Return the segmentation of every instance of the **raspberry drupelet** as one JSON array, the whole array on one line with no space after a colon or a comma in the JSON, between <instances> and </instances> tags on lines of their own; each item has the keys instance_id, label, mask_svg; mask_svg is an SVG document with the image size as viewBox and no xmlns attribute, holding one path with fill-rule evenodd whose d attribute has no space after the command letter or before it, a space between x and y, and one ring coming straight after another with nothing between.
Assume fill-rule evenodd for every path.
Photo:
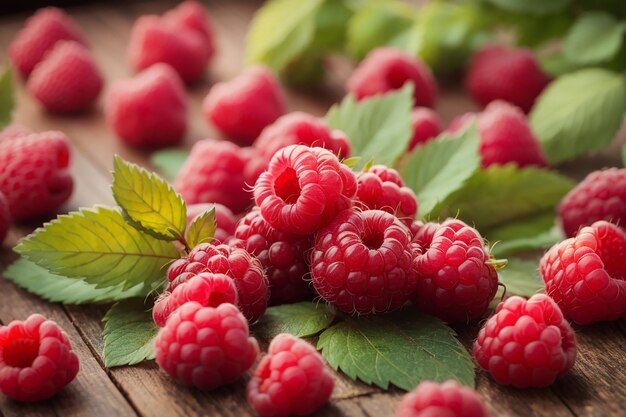
<instances>
[{"instance_id":1,"label":"raspberry drupelet","mask_svg":"<svg viewBox=\"0 0 626 417\"><path fill-rule=\"evenodd\" d=\"M468 387L461 385L454 380L449 380L440 384L432 381L425 381L421 383L409 393L405 394L397 408L393 417L488 417L489 413L480 396L476 391Z\"/></svg>"}]
</instances>

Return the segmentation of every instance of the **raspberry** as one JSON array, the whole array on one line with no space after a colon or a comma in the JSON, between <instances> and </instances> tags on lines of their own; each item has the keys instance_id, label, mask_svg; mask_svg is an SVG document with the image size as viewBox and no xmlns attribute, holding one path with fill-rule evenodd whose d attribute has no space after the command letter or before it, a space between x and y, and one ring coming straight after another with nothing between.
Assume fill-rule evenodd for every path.
<instances>
[{"instance_id":1,"label":"raspberry","mask_svg":"<svg viewBox=\"0 0 626 417\"><path fill-rule=\"evenodd\" d=\"M116 81L110 88L105 105L105 114L107 123L122 140L130 145L144 147L164 147L176 145L184 136L186 129L186 95L184 87L176 72L169 66L165 64L157 64L129 79Z\"/></svg>"},{"instance_id":2,"label":"raspberry","mask_svg":"<svg viewBox=\"0 0 626 417\"><path fill-rule=\"evenodd\" d=\"M410 229L412 236L412 244L415 245L420 254L424 252L428 247L432 241L434 236L436 232L440 226L440 224L432 222L424 223L418 220L412 222Z\"/></svg>"},{"instance_id":3,"label":"raspberry","mask_svg":"<svg viewBox=\"0 0 626 417\"><path fill-rule=\"evenodd\" d=\"M233 248L224 244L218 245L203 243L192 249L187 258L179 259L171 265L168 271L168 278L170 282L169 291L174 292L176 287L182 283L187 281L195 274L203 272L210 272L216 274L224 274L233 279L238 293L238 306L246 318L252 323L262 316L266 309L269 296L268 289L268 281L260 261L241 248Z\"/></svg>"},{"instance_id":4,"label":"raspberry","mask_svg":"<svg viewBox=\"0 0 626 417\"><path fill-rule=\"evenodd\" d=\"M48 7L40 9L26 21L25 25L17 34L10 45L8 53L13 64L23 76L27 77L38 63L41 61L47 51L55 45L57 41L64 40L72 40L80 43L85 44L84 38L78 25L70 16L60 9L53 7Z\"/></svg>"},{"instance_id":5,"label":"raspberry","mask_svg":"<svg viewBox=\"0 0 626 417\"><path fill-rule=\"evenodd\" d=\"M70 113L84 111L91 107L98 97L103 87L103 78L90 52L82 45L74 41L59 41L45 56L41 62L36 66L27 82L27 89L47 110L57 113Z\"/></svg>"},{"instance_id":6,"label":"raspberry","mask_svg":"<svg viewBox=\"0 0 626 417\"><path fill-rule=\"evenodd\" d=\"M310 415L327 403L333 390L334 382L331 372L326 366L321 356L312 345L289 334L283 333L276 336L270 344L268 354L262 358L247 386L247 400L261 417L285 417L293 415L301 416Z\"/></svg>"},{"instance_id":7,"label":"raspberry","mask_svg":"<svg viewBox=\"0 0 626 417\"><path fill-rule=\"evenodd\" d=\"M394 215L378 210L359 211L355 209L348 209L340 213L332 223L318 232L316 236L311 261L312 280L316 290L323 299L333 304L346 313L366 314L393 311L403 305L416 288L417 276L412 264L413 254L409 248L410 232Z\"/></svg>"},{"instance_id":8,"label":"raspberry","mask_svg":"<svg viewBox=\"0 0 626 417\"><path fill-rule=\"evenodd\" d=\"M426 143L440 134L442 130L442 124L440 119L436 112L426 107L417 107L412 110L411 119L413 135L409 143L408 150L410 151L414 149L417 145Z\"/></svg>"},{"instance_id":9,"label":"raspberry","mask_svg":"<svg viewBox=\"0 0 626 417\"><path fill-rule=\"evenodd\" d=\"M202 109L206 119L218 130L228 138L242 145L250 145L259 135L264 128L269 125L286 112L286 99L278 80L270 70L264 67L257 66L247 70L228 82L215 83L202 103Z\"/></svg>"},{"instance_id":10,"label":"raspberry","mask_svg":"<svg viewBox=\"0 0 626 417\"><path fill-rule=\"evenodd\" d=\"M73 189L73 180L68 170L70 159L70 153L69 140L62 132L50 131L0 141L0 192L3 192L8 202L12 219L16 221L23 221L32 220L56 210L60 206L70 197Z\"/></svg>"},{"instance_id":11,"label":"raspberry","mask_svg":"<svg viewBox=\"0 0 626 417\"><path fill-rule=\"evenodd\" d=\"M424 381L403 397L395 412L394 417L488 417L489 414L479 394L471 388L463 386L454 380L448 380L440 384L429 381Z\"/></svg>"},{"instance_id":12,"label":"raspberry","mask_svg":"<svg viewBox=\"0 0 626 417\"><path fill-rule=\"evenodd\" d=\"M46 400L60 391L74 379L79 369L79 360L72 348L67 335L54 321L48 320L40 314L33 314L24 321L12 321L9 325L0 327L0 391L16 401L29 402Z\"/></svg>"},{"instance_id":13,"label":"raspberry","mask_svg":"<svg viewBox=\"0 0 626 417\"><path fill-rule=\"evenodd\" d=\"M463 130L468 127L469 124L477 118L479 113L471 112L467 112L457 116L453 119L448 127L444 132L451 135L457 135Z\"/></svg>"},{"instance_id":14,"label":"raspberry","mask_svg":"<svg viewBox=\"0 0 626 417\"><path fill-rule=\"evenodd\" d=\"M521 48L511 49L501 45L488 45L476 52L469 67L465 82L466 87L472 97L479 105L484 106L495 100L504 100L521 108L525 113L529 112L538 96L551 80L549 76L541 70L531 50Z\"/></svg>"},{"instance_id":15,"label":"raspberry","mask_svg":"<svg viewBox=\"0 0 626 417\"><path fill-rule=\"evenodd\" d=\"M331 221L338 212L351 206L357 187L354 173L346 166L340 163L336 156L329 151L321 148L311 148L301 145L291 145L276 152L270 162L268 169L259 177L254 188L254 198L263 216L271 226L279 230L301 235L310 234Z\"/></svg>"},{"instance_id":16,"label":"raspberry","mask_svg":"<svg viewBox=\"0 0 626 417\"><path fill-rule=\"evenodd\" d=\"M205 390L211 390L223 385L232 383L239 379L254 363L258 354L258 345L256 340L250 336L246 320L235 306L227 303L214 307L203 307L195 302L189 302L182 306L172 314L167 323L159 332L155 340L156 362L164 371L181 384Z\"/></svg>"},{"instance_id":17,"label":"raspberry","mask_svg":"<svg viewBox=\"0 0 626 417\"><path fill-rule=\"evenodd\" d=\"M463 323L476 320L482 317L496 293L498 284L498 276L496 270L486 263L490 257L489 253L485 250L483 240L478 231L459 220L447 219L432 234L432 230L425 230L423 235L418 234L414 239L421 242L422 249L414 259L418 277L417 291L412 298L413 303L420 310L433 315L449 323Z\"/></svg>"},{"instance_id":18,"label":"raspberry","mask_svg":"<svg viewBox=\"0 0 626 417\"><path fill-rule=\"evenodd\" d=\"M178 278L174 281L175 285L171 285L156 301L152 312L154 322L161 327L165 326L167 320L179 307L188 302L193 301L198 303L205 307L216 307L224 303L238 304L238 298L237 289L233 279L224 274L203 272L196 275L190 272L186 272L176 277Z\"/></svg>"},{"instance_id":19,"label":"raspberry","mask_svg":"<svg viewBox=\"0 0 626 417\"><path fill-rule=\"evenodd\" d=\"M8 234L11 220L10 216L9 205L7 200L3 193L0 190L0 246Z\"/></svg>"},{"instance_id":20,"label":"raspberry","mask_svg":"<svg viewBox=\"0 0 626 417\"><path fill-rule=\"evenodd\" d=\"M303 112L292 112L278 118L275 122L264 129L254 144L260 155L269 160L277 150L290 145L303 145L311 147L315 146L327 149L338 156L345 157L350 154L350 144L346 135L341 130L331 130L325 120Z\"/></svg>"},{"instance_id":21,"label":"raspberry","mask_svg":"<svg viewBox=\"0 0 626 417\"><path fill-rule=\"evenodd\" d=\"M387 167L383 165L374 165L366 172L362 172L357 175L357 187L358 185L356 200L362 204L365 209L375 209L384 211L393 214L401 220L408 226L410 226L418 210L418 204L417 199L414 193L410 188L406 187L400 175L395 169Z\"/></svg>"},{"instance_id":22,"label":"raspberry","mask_svg":"<svg viewBox=\"0 0 626 417\"><path fill-rule=\"evenodd\" d=\"M235 234L235 239L230 245L240 246L259 259L267 274L270 287L270 305L276 305L295 302L310 299L310 292L308 282L304 279L309 272L307 261L307 253L311 247L310 237L302 236L280 231L272 227L262 216L258 209L254 209L239 221Z\"/></svg>"},{"instance_id":23,"label":"raspberry","mask_svg":"<svg viewBox=\"0 0 626 417\"><path fill-rule=\"evenodd\" d=\"M205 7L200 2L192 0L188 0L181 3L176 7L167 12L163 16L163 20L167 21L180 28L193 30L199 34L202 38L209 58L214 55L215 50L213 30L209 15Z\"/></svg>"},{"instance_id":24,"label":"raspberry","mask_svg":"<svg viewBox=\"0 0 626 417\"><path fill-rule=\"evenodd\" d=\"M543 257L540 263L540 271L546 286L546 291L562 309L564 315L579 324L584 325L599 321L614 320L626 316L626 261L623 255L626 250L626 233L618 227L605 221L599 221L590 226L582 228L574 238L570 238L552 247Z\"/></svg>"},{"instance_id":25,"label":"raspberry","mask_svg":"<svg viewBox=\"0 0 626 417\"><path fill-rule=\"evenodd\" d=\"M207 203L205 204L192 204L187 207L187 226L192 225L193 219L214 207L215 215L216 229L213 236L213 243L226 243L235 234L235 230L237 226L237 220L235 216L229 208L221 204L216 203L212 204Z\"/></svg>"},{"instance_id":26,"label":"raspberry","mask_svg":"<svg viewBox=\"0 0 626 417\"><path fill-rule=\"evenodd\" d=\"M372 50L366 57L355 69L347 81L345 90L355 95L358 101L371 96L382 94L402 88L406 82L414 83L413 97L415 106L434 107L437 97L437 84L428 66L418 58L410 55L400 49L391 47L383 47Z\"/></svg>"},{"instance_id":27,"label":"raspberry","mask_svg":"<svg viewBox=\"0 0 626 417\"><path fill-rule=\"evenodd\" d=\"M0 131L0 141L13 138L25 136L35 133L29 128L19 124L10 124Z\"/></svg>"},{"instance_id":28,"label":"raspberry","mask_svg":"<svg viewBox=\"0 0 626 417\"><path fill-rule=\"evenodd\" d=\"M553 383L557 377L563 375L573 366L576 355L576 343L574 333L570 325L564 318L559 308L550 297L544 294L536 294L527 300L517 296L511 297L497 307L496 314L489 319L479 332L473 347L473 354L480 366L489 372L496 381L505 385L510 384L519 388L534 387L544 387Z\"/></svg>"},{"instance_id":29,"label":"raspberry","mask_svg":"<svg viewBox=\"0 0 626 417\"><path fill-rule=\"evenodd\" d=\"M188 204L209 203L216 203L223 204L235 213L240 213L246 210L251 204L252 195L249 189L254 177L258 172L249 172L249 155L245 154L242 148L228 141L217 141L208 139L196 142L174 182L174 187L182 196Z\"/></svg>"},{"instance_id":30,"label":"raspberry","mask_svg":"<svg viewBox=\"0 0 626 417\"><path fill-rule=\"evenodd\" d=\"M581 227L589 225L599 220L605 220L621 226L626 226L626 169L611 168L591 173L564 197L559 206L559 212L563 228L567 236L571 237L575 235Z\"/></svg>"}]
</instances>

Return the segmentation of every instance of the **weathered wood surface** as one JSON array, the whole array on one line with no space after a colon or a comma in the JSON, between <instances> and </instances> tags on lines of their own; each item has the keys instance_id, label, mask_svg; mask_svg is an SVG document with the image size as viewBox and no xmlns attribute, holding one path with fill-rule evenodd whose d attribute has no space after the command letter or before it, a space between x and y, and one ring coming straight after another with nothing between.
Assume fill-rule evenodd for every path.
<instances>
[{"instance_id":1,"label":"weathered wood surface","mask_svg":"<svg viewBox=\"0 0 626 417\"><path fill-rule=\"evenodd\" d=\"M34 312L40 312L57 321L68 333L81 361L81 370L76 381L51 401L24 406L0 396L0 417L21 416L227 416L238 417L255 415L245 401L245 380L223 389L208 393L183 388L173 383L152 362L133 367L105 368L102 360L101 317L107 308L98 306L66 306L45 302L27 293L0 277L0 323L5 324L14 319L22 319ZM484 372L477 372L477 386L494 416L598 417L625 416L626 394L626 323L620 322L577 328L579 355L574 370L549 388L538 390L518 390L494 384ZM117 141L104 122L101 103L90 113L75 117L57 117L45 114L19 86L15 120L38 130L59 129L72 139L73 155L72 169L76 183L74 195L61 211L68 211L78 207L112 203L109 187L112 156L116 153L129 160L150 166L147 152L127 147ZM243 66L243 50L247 25L258 4L254 2L235 2L225 0L208 4L216 28L219 53L205 80L189 88L190 128L184 145L188 147L196 140L215 135L201 117L200 102L214 81L231 78ZM172 6L171 2L159 1L110 6L99 4L68 10L81 23L108 82L132 74L126 63L126 47L131 24L139 14L160 13ZM402 393L397 389L386 393L338 375L337 385L330 405L319 412L318 416L389 417ZM290 92L288 96L290 108L320 114L341 97L342 74L336 74L321 90L310 92ZM464 111L472 110L473 106L456 85L443 84L438 110L445 121ZM25 19L25 15L0 16L0 62L5 61L8 44ZM570 163L565 170L577 178L583 176L589 169L615 163L617 157L613 154ZM16 257L9 249L35 225L13 227L3 246L0 259L0 271ZM464 343L469 347L477 328L461 331Z\"/></svg>"}]
</instances>

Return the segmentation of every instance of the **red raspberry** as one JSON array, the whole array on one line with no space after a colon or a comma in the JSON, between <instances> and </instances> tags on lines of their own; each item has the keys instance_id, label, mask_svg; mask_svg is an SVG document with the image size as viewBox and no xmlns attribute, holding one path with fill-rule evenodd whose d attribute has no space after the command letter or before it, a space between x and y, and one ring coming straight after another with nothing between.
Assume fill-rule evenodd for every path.
<instances>
[{"instance_id":1,"label":"red raspberry","mask_svg":"<svg viewBox=\"0 0 626 417\"><path fill-rule=\"evenodd\" d=\"M45 56L41 62L36 66L27 82L27 89L47 110L57 113L70 113L84 111L91 107L98 97L103 87L103 78L90 52L82 45L74 41L59 41Z\"/></svg>"},{"instance_id":2,"label":"red raspberry","mask_svg":"<svg viewBox=\"0 0 626 417\"><path fill-rule=\"evenodd\" d=\"M215 245L204 243L192 249L187 258L180 259L173 263L168 270L169 290L173 292L178 285L190 279L193 275L203 272L210 272L216 274L224 274L233 279L238 293L238 306L246 318L252 323L262 316L266 309L269 296L268 289L268 281L260 261L241 248L233 248L227 245ZM184 274L185 273L192 273L192 275Z\"/></svg>"},{"instance_id":3,"label":"red raspberry","mask_svg":"<svg viewBox=\"0 0 626 417\"><path fill-rule=\"evenodd\" d=\"M469 67L465 83L467 89L474 100L481 106L485 106L493 100L503 100L518 106L526 113L530 111L536 99L552 79L541 70L531 50L521 48L511 49L501 45L488 45L476 52Z\"/></svg>"},{"instance_id":4,"label":"red raspberry","mask_svg":"<svg viewBox=\"0 0 626 417\"><path fill-rule=\"evenodd\" d=\"M209 58L213 56L215 51L213 30L209 15L205 7L200 2L192 0L185 0L176 7L167 12L163 16L163 20L170 22L178 28L189 29L194 31L201 35Z\"/></svg>"},{"instance_id":5,"label":"red raspberry","mask_svg":"<svg viewBox=\"0 0 626 417\"><path fill-rule=\"evenodd\" d=\"M435 382L427 381L422 382L414 389L403 397L395 412L394 417L488 417L489 413L480 396L476 391L468 387L463 386L454 380L448 380L440 384Z\"/></svg>"},{"instance_id":6,"label":"red raspberry","mask_svg":"<svg viewBox=\"0 0 626 417\"><path fill-rule=\"evenodd\" d=\"M312 414L328 402L333 390L334 382L331 372L325 365L324 360L314 347L305 341L285 333L276 336L270 344L268 354L262 358L247 386L247 400L261 417L271 417L304 416Z\"/></svg>"},{"instance_id":7,"label":"red raspberry","mask_svg":"<svg viewBox=\"0 0 626 417\"><path fill-rule=\"evenodd\" d=\"M0 130L0 141L8 139L25 136L35 133L31 129L25 126L16 123L6 126L4 129Z\"/></svg>"},{"instance_id":8,"label":"red raspberry","mask_svg":"<svg viewBox=\"0 0 626 417\"><path fill-rule=\"evenodd\" d=\"M79 369L79 360L72 348L67 335L54 321L48 320L40 314L33 314L24 321L12 321L9 325L0 327L0 391L16 401L29 402L46 400L60 391L76 377Z\"/></svg>"},{"instance_id":9,"label":"red raspberry","mask_svg":"<svg viewBox=\"0 0 626 417\"><path fill-rule=\"evenodd\" d=\"M237 225L237 220L235 216L229 208L221 204L215 203L207 203L203 204L192 204L187 207L187 226L190 226L196 217L213 208L215 209L215 215L216 229L213 236L213 243L225 243L229 241L232 236L234 236Z\"/></svg>"},{"instance_id":10,"label":"red raspberry","mask_svg":"<svg viewBox=\"0 0 626 417\"><path fill-rule=\"evenodd\" d=\"M303 112L292 112L278 118L275 122L264 129L254 144L260 155L268 160L280 149L290 145L303 145L311 147L317 146L324 148L341 157L347 157L350 153L350 144L346 135L341 130L331 130L325 120Z\"/></svg>"},{"instance_id":11,"label":"red raspberry","mask_svg":"<svg viewBox=\"0 0 626 417\"><path fill-rule=\"evenodd\" d=\"M459 220L449 218L439 226L434 233L430 232L415 239L422 242L422 251L414 258L418 277L417 291L412 298L413 303L420 310L433 315L449 323L464 323L482 318L497 291L498 277L496 270L487 263L490 256L478 231ZM430 236L432 240L425 240Z\"/></svg>"},{"instance_id":12,"label":"red raspberry","mask_svg":"<svg viewBox=\"0 0 626 417\"><path fill-rule=\"evenodd\" d=\"M7 200L3 193L0 190L0 246L8 234L11 220L10 216L9 205Z\"/></svg>"},{"instance_id":13,"label":"red raspberry","mask_svg":"<svg viewBox=\"0 0 626 417\"><path fill-rule=\"evenodd\" d=\"M179 307L188 302L193 301L198 303L205 307L216 307L224 303L238 304L238 298L237 289L232 278L224 274L203 272L196 275L190 272L184 272L176 278L167 290L161 294L155 303L152 313L154 322L161 327L165 326L167 320Z\"/></svg>"},{"instance_id":14,"label":"red raspberry","mask_svg":"<svg viewBox=\"0 0 626 417\"><path fill-rule=\"evenodd\" d=\"M211 390L223 385L230 384L238 380L254 363L258 354L258 345L256 340L250 336L246 320L233 304L221 304L217 307L203 307L195 302L189 302L180 307L170 318L158 334L155 341L156 360L158 365L175 380L184 385L191 386L204 390Z\"/></svg>"},{"instance_id":15,"label":"red raspberry","mask_svg":"<svg viewBox=\"0 0 626 417\"><path fill-rule=\"evenodd\" d=\"M23 221L32 220L56 210L60 206L70 197L73 189L73 180L68 170L70 159L70 153L69 140L62 132L50 131L0 141L0 192L3 192L8 202L12 219L16 221Z\"/></svg>"},{"instance_id":16,"label":"red raspberry","mask_svg":"<svg viewBox=\"0 0 626 417\"><path fill-rule=\"evenodd\" d=\"M416 245L416 249L418 250L420 254L424 253L427 250L431 243L435 234L440 226L440 224L432 222L424 223L421 221L417 220L412 222L410 229L412 236L412 244Z\"/></svg>"},{"instance_id":17,"label":"red raspberry","mask_svg":"<svg viewBox=\"0 0 626 417\"><path fill-rule=\"evenodd\" d=\"M414 83L414 106L434 107L437 97L437 84L428 66L418 58L410 55L398 48L390 47L382 47L373 50L366 57L355 69L347 81L345 90L355 95L358 101L371 96L382 94L402 88L406 82Z\"/></svg>"},{"instance_id":18,"label":"red raspberry","mask_svg":"<svg viewBox=\"0 0 626 417\"><path fill-rule=\"evenodd\" d=\"M262 216L258 209L254 209L239 221L235 234L236 239L230 245L240 246L259 259L266 271L270 287L270 305L276 305L295 302L309 299L311 294L308 283L304 278L308 275L307 254L311 247L310 237L302 236L280 231L272 227Z\"/></svg>"},{"instance_id":19,"label":"red raspberry","mask_svg":"<svg viewBox=\"0 0 626 417\"><path fill-rule=\"evenodd\" d=\"M174 182L174 187L182 196L188 204L209 203L216 203L223 204L235 213L240 213L246 210L251 204L252 197L250 189L258 173L254 169L250 172L250 161L249 154L244 153L242 148L228 141L218 141L206 139L196 142Z\"/></svg>"},{"instance_id":20,"label":"red raspberry","mask_svg":"<svg viewBox=\"0 0 626 417\"><path fill-rule=\"evenodd\" d=\"M409 143L408 150L410 151L414 149L417 145L426 143L440 134L442 130L442 123L437 113L426 107L417 107L412 110L411 119L413 135Z\"/></svg>"},{"instance_id":21,"label":"red raspberry","mask_svg":"<svg viewBox=\"0 0 626 417\"><path fill-rule=\"evenodd\" d=\"M559 212L563 228L567 236L571 237L575 235L581 227L589 225L599 220L606 220L622 227L626 226L626 169L612 168L591 173L564 197L559 206Z\"/></svg>"},{"instance_id":22,"label":"red raspberry","mask_svg":"<svg viewBox=\"0 0 626 417\"><path fill-rule=\"evenodd\" d=\"M573 366L576 355L576 343L573 330L553 300L545 294L536 294L527 300L517 296L511 297L497 307L496 314L489 319L480 331L473 347L473 354L480 366L489 372L496 381L505 385L510 384L519 388L534 387L544 387L553 383L557 377L563 375Z\"/></svg>"},{"instance_id":23,"label":"red raspberry","mask_svg":"<svg viewBox=\"0 0 626 417\"><path fill-rule=\"evenodd\" d=\"M144 147L163 147L172 146L179 143L186 131L186 95L184 87L176 72L169 66L165 64L157 64L129 79L116 81L110 88L105 105L105 112L107 123L122 140L130 145Z\"/></svg>"},{"instance_id":24,"label":"red raspberry","mask_svg":"<svg viewBox=\"0 0 626 417\"><path fill-rule=\"evenodd\" d=\"M347 313L367 314L392 311L402 306L416 289L417 277L412 264L413 255L409 247L410 231L394 215L378 210L359 211L354 208L339 213L334 221L316 234L311 261L312 280L315 288L322 298Z\"/></svg>"},{"instance_id":25,"label":"red raspberry","mask_svg":"<svg viewBox=\"0 0 626 417\"><path fill-rule=\"evenodd\" d=\"M584 325L599 321L614 320L626 316L626 261L624 257L626 250L626 233L618 227L605 221L599 221L590 226L582 228L575 237L566 240L554 246L545 254L540 263L540 271L546 286L546 291L562 309L564 315L579 324Z\"/></svg>"},{"instance_id":26,"label":"red raspberry","mask_svg":"<svg viewBox=\"0 0 626 417\"><path fill-rule=\"evenodd\" d=\"M357 184L358 186L356 199L366 209L372 209L381 210L393 214L401 220L408 226L410 226L418 210L418 205L417 198L414 193L410 188L406 187L400 175L395 169L387 167L383 165L374 165L366 172L362 172L357 175Z\"/></svg>"},{"instance_id":27,"label":"red raspberry","mask_svg":"<svg viewBox=\"0 0 626 417\"><path fill-rule=\"evenodd\" d=\"M78 25L70 16L60 9L53 7L46 7L38 10L34 15L27 19L25 25L17 34L10 45L8 53L13 64L24 77L28 76L34 68L42 59L47 51L53 47L57 41L64 40L72 40L85 44L84 38Z\"/></svg>"},{"instance_id":28,"label":"red raspberry","mask_svg":"<svg viewBox=\"0 0 626 417\"><path fill-rule=\"evenodd\" d=\"M331 221L337 213L351 206L353 197L356 192L356 181L354 173L346 166L340 163L336 156L323 148L311 148L301 145L292 145L277 151L270 161L268 169L259 177L254 188L254 198L263 216L271 226L279 230L302 235L310 234Z\"/></svg>"},{"instance_id":29,"label":"red raspberry","mask_svg":"<svg viewBox=\"0 0 626 417\"><path fill-rule=\"evenodd\" d=\"M232 80L215 84L204 99L202 107L206 120L227 137L241 145L250 145L259 135L264 128L269 125L286 112L286 99L278 80L268 68L257 66L245 71Z\"/></svg>"}]
</instances>

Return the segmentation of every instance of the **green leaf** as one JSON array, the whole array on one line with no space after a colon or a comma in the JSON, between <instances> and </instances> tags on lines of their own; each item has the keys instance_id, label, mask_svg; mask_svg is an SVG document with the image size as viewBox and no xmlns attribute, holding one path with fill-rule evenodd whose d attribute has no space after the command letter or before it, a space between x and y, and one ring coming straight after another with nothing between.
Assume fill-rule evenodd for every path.
<instances>
[{"instance_id":1,"label":"green leaf","mask_svg":"<svg viewBox=\"0 0 626 417\"><path fill-rule=\"evenodd\" d=\"M335 369L339 369L351 378L386 389L392 384L404 390L410 390L424 380L443 381L450 379L455 379L468 386L474 386L474 371L471 357L460 342L455 337L455 332L441 321L431 316L411 311L402 311L388 315L357 318L351 317L325 330L319 337L318 346L327 362Z\"/></svg>"},{"instance_id":2,"label":"green leaf","mask_svg":"<svg viewBox=\"0 0 626 417\"><path fill-rule=\"evenodd\" d=\"M215 206L195 217L187 232L186 238L188 246L193 248L194 247L201 243L210 242L213 238L217 225L216 223Z\"/></svg>"},{"instance_id":3,"label":"green leaf","mask_svg":"<svg viewBox=\"0 0 626 417\"><path fill-rule=\"evenodd\" d=\"M155 238L134 228L126 222L121 212L115 209L98 206L93 209L84 209L59 216L23 239L15 248L18 253L53 273L71 278L82 278L97 288L114 287L121 287L126 290L141 284L148 289L154 289L164 281L163 267L180 256L172 244Z\"/></svg>"},{"instance_id":4,"label":"green leaf","mask_svg":"<svg viewBox=\"0 0 626 417\"><path fill-rule=\"evenodd\" d=\"M297 337L303 337L312 336L317 334L328 327L332 322L334 318L334 314L324 303L303 302L298 303L281 305L268 308L262 317L253 328L253 332L264 340L269 341L275 336L281 333L289 333Z\"/></svg>"},{"instance_id":5,"label":"green leaf","mask_svg":"<svg viewBox=\"0 0 626 417\"><path fill-rule=\"evenodd\" d=\"M548 86L540 96L530 115L530 121L533 132L537 135L550 161L555 164L575 157L588 151L602 149L611 143L621 124L623 116L626 111L626 76L601 69L585 69L561 77Z\"/></svg>"},{"instance_id":6,"label":"green leaf","mask_svg":"<svg viewBox=\"0 0 626 417\"><path fill-rule=\"evenodd\" d=\"M140 230L148 232L158 238L166 240L177 240L183 236L186 225L186 205L181 196L163 179L134 164L128 162L116 155L114 159L114 165L112 189L113 196L133 225L137 225Z\"/></svg>"},{"instance_id":7,"label":"green leaf","mask_svg":"<svg viewBox=\"0 0 626 417\"><path fill-rule=\"evenodd\" d=\"M616 55L624 41L624 34L626 30L626 21L620 21L609 14L604 12L591 12L581 16L571 28L564 41L563 51L566 58L571 62L583 65L609 61Z\"/></svg>"},{"instance_id":8,"label":"green leaf","mask_svg":"<svg viewBox=\"0 0 626 417\"><path fill-rule=\"evenodd\" d=\"M544 284L539 275L538 266L538 262L518 259L508 259L508 264L506 268L498 272L500 281L506 286L507 295L517 295L529 297L540 291L544 288Z\"/></svg>"},{"instance_id":9,"label":"green leaf","mask_svg":"<svg viewBox=\"0 0 626 417\"><path fill-rule=\"evenodd\" d=\"M189 154L189 151L175 148L171 148L169 149L165 149L154 152L151 157L151 163L161 171L167 179L172 180L175 178L182 167Z\"/></svg>"},{"instance_id":10,"label":"green leaf","mask_svg":"<svg viewBox=\"0 0 626 417\"><path fill-rule=\"evenodd\" d=\"M535 14L544 14L556 12L563 10L570 4L571 0L495 0L488 0L494 5L508 11Z\"/></svg>"},{"instance_id":11,"label":"green leaf","mask_svg":"<svg viewBox=\"0 0 626 417\"><path fill-rule=\"evenodd\" d=\"M24 289L46 300L53 302L60 302L66 304L104 303L130 298L147 296L147 292L142 284L124 291L122 286L103 288L99 289L81 279L64 277L50 273L45 269L26 259L20 258L10 265L3 273L3 277Z\"/></svg>"},{"instance_id":12,"label":"green leaf","mask_svg":"<svg viewBox=\"0 0 626 417\"><path fill-rule=\"evenodd\" d=\"M549 247L565 238L560 228L555 225L556 211L552 208L533 216L506 223L494 229L488 231L486 236L489 241L493 243L498 242L492 249L492 254L497 257L503 257L515 253L532 250L540 249L544 249Z\"/></svg>"},{"instance_id":13,"label":"green leaf","mask_svg":"<svg viewBox=\"0 0 626 417\"><path fill-rule=\"evenodd\" d=\"M405 153L412 135L410 113L413 106L413 84L408 84L399 91L371 98L358 102L352 95L348 95L339 105L333 105L326 116L330 126L334 129L339 129L345 132L351 142L352 154L362 157L361 161L355 165L354 169L360 169L368 160L372 159L377 163L391 166Z\"/></svg>"},{"instance_id":14,"label":"green leaf","mask_svg":"<svg viewBox=\"0 0 626 417\"><path fill-rule=\"evenodd\" d=\"M406 184L416 193L419 203L420 217L427 217L435 206L446 199L449 195L460 189L464 184L480 167L480 156L478 151L479 137L475 124L473 122L470 127L466 129L457 137L451 137L443 135L421 147L416 148L401 171Z\"/></svg>"},{"instance_id":15,"label":"green leaf","mask_svg":"<svg viewBox=\"0 0 626 417\"><path fill-rule=\"evenodd\" d=\"M103 354L105 365L111 367L137 364L146 360L154 359L155 355L154 348L154 340L159 328L154 324L150 310L151 306L144 304L143 300L125 300L114 304L103 318L105 325L103 333L104 345Z\"/></svg>"},{"instance_id":16,"label":"green leaf","mask_svg":"<svg viewBox=\"0 0 626 417\"><path fill-rule=\"evenodd\" d=\"M0 129L10 123L11 119L11 115L15 105L15 101L13 83L12 78L13 80L12 71L8 65L0 74Z\"/></svg>"}]
</instances>

